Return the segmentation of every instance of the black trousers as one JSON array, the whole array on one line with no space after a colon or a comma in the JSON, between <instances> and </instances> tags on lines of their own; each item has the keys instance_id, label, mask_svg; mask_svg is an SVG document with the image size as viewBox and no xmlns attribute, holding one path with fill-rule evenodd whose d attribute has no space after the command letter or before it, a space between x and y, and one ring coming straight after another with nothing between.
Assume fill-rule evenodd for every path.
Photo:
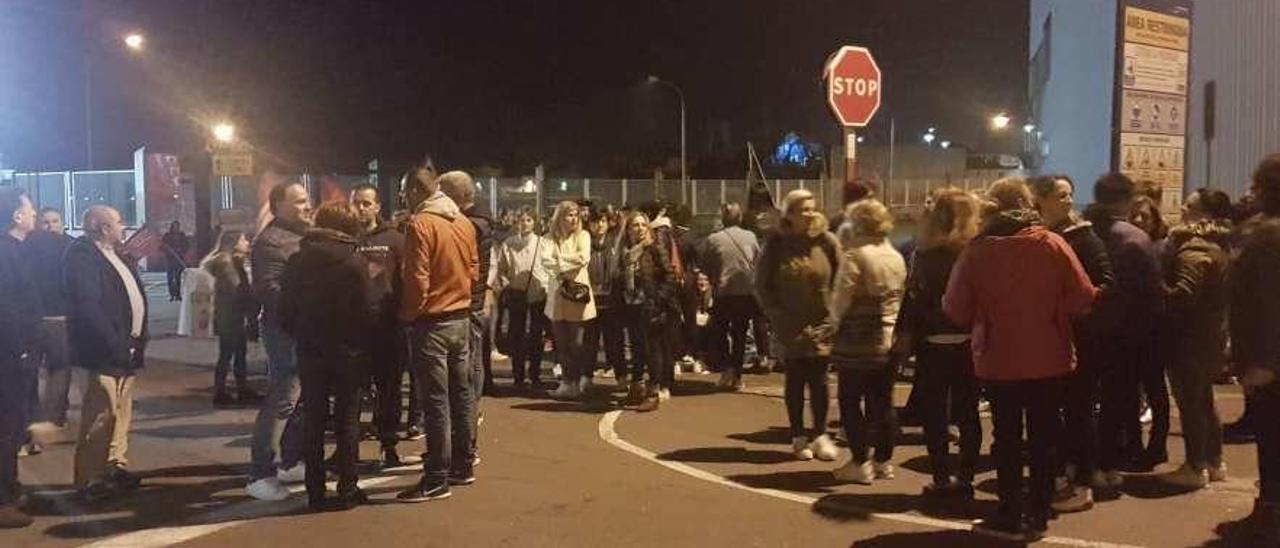
<instances>
[{"instance_id":1,"label":"black trousers","mask_svg":"<svg viewBox=\"0 0 1280 548\"><path fill-rule=\"evenodd\" d=\"M1135 456L1140 447L1141 427L1139 420L1140 404L1138 389L1138 372L1140 365L1150 354L1144 342L1130 337L1110 337L1100 341L1099 354L1099 370L1101 391L1098 430L1098 469L1105 471L1116 470L1127 460Z\"/></svg>"},{"instance_id":2,"label":"black trousers","mask_svg":"<svg viewBox=\"0 0 1280 548\"><path fill-rule=\"evenodd\" d=\"M1066 379L1066 389L1061 416L1064 422L1063 441L1059 450L1060 463L1074 465L1076 469L1076 476L1068 479L1080 485L1087 485L1093 472L1098 469L1099 447L1097 406L1100 392L1100 379L1096 364L1090 363L1084 351L1080 348L1078 368ZM1113 453L1112 460L1121 453Z\"/></svg>"},{"instance_id":3,"label":"black trousers","mask_svg":"<svg viewBox=\"0 0 1280 548\"><path fill-rule=\"evenodd\" d=\"M829 393L827 383L828 360L824 357L788 358L784 366L785 385L784 396L791 434L793 438L811 434L815 436L826 432L829 403ZM808 387L810 408L813 420L814 428L810 430L804 427L805 388Z\"/></svg>"},{"instance_id":4,"label":"black trousers","mask_svg":"<svg viewBox=\"0 0 1280 548\"><path fill-rule=\"evenodd\" d=\"M996 453L999 512L1005 518L1019 520L1024 516L1048 518L1054 492L1055 464L1054 449L1058 439L1060 425L1058 412L1066 381L1065 377L1013 382L987 382L986 389L991 402L997 447ZM1023 471L1024 423L1030 448L1030 482L1027 501L1022 498L1024 483Z\"/></svg>"},{"instance_id":5,"label":"black trousers","mask_svg":"<svg viewBox=\"0 0 1280 548\"><path fill-rule=\"evenodd\" d=\"M220 394L225 393L228 370L233 368L237 388L242 390L247 388L247 366L246 362L247 348L247 337L243 332L238 334L218 335L219 354L214 373L214 383L215 393Z\"/></svg>"},{"instance_id":6,"label":"black trousers","mask_svg":"<svg viewBox=\"0 0 1280 548\"><path fill-rule=\"evenodd\" d=\"M940 485L949 482L953 474L950 457L948 424L956 424L960 429L959 466L954 476L962 482L972 483L975 474L982 436L982 429L978 412L979 386L974 374L970 344L933 344L925 342L917 353L917 370L913 394L918 392L919 406L916 410L922 418L927 449L932 466L933 480Z\"/></svg>"},{"instance_id":7,"label":"black trousers","mask_svg":"<svg viewBox=\"0 0 1280 548\"><path fill-rule=\"evenodd\" d=\"M1259 466L1260 484L1260 497L1263 501L1280 505L1280 420L1276 420L1280 415L1280 381L1276 381L1270 386L1258 391L1254 395L1254 403L1256 411L1261 419L1254 422L1256 434L1257 460Z\"/></svg>"},{"instance_id":8,"label":"black trousers","mask_svg":"<svg viewBox=\"0 0 1280 548\"><path fill-rule=\"evenodd\" d=\"M590 360L588 369L582 372L585 376L594 377L602 339L604 348L606 367L611 368L617 378L624 378L627 372L625 350L625 343L623 313L622 307L610 306L597 308L597 318L586 322L585 343L586 347L584 351Z\"/></svg>"},{"instance_id":9,"label":"black trousers","mask_svg":"<svg viewBox=\"0 0 1280 548\"><path fill-rule=\"evenodd\" d=\"M338 476L338 493L353 491L358 480L356 466L359 455L359 439L360 390L368 378L366 367L368 357L353 349L340 347L318 348L299 343L297 352L304 414L304 433L303 456L306 467L305 489L310 497L323 497L325 490L324 438L330 397L334 399L333 409L336 443L335 458Z\"/></svg>"},{"instance_id":10,"label":"black trousers","mask_svg":"<svg viewBox=\"0 0 1280 548\"><path fill-rule=\"evenodd\" d=\"M6 382L0 382L0 506L14 504L20 495L20 485L18 479L18 449L25 442L30 391L29 383L25 381L30 374L30 368L26 367L17 356L0 356L0 375L4 376Z\"/></svg>"},{"instance_id":11,"label":"black trousers","mask_svg":"<svg viewBox=\"0 0 1280 548\"><path fill-rule=\"evenodd\" d=\"M400 418L403 407L403 397L404 375L407 369L408 351L408 343L403 330L393 326L386 326L380 331L381 337L374 343L371 355L371 369L377 396L373 422L379 434L380 445L384 449L394 449L399 441ZM416 394L410 382L410 424L414 424L414 411L418 409L414 401Z\"/></svg>"},{"instance_id":12,"label":"black trousers","mask_svg":"<svg viewBox=\"0 0 1280 548\"><path fill-rule=\"evenodd\" d=\"M541 381L541 365L544 346L544 338L548 323L545 313L545 300L531 303L512 303L507 308L508 329L514 345L511 356L514 380L518 383L527 379L536 383Z\"/></svg>"},{"instance_id":13,"label":"black trousers","mask_svg":"<svg viewBox=\"0 0 1280 548\"><path fill-rule=\"evenodd\" d=\"M897 430L896 414L892 402L892 391L896 373L888 368L871 370L838 369L838 399L843 427L847 435L854 462L867 462L869 445L874 448L874 459L878 462L888 462L892 458ZM825 418L819 427L825 427Z\"/></svg>"},{"instance_id":14,"label":"black trousers","mask_svg":"<svg viewBox=\"0 0 1280 548\"><path fill-rule=\"evenodd\" d=\"M753 295L725 295L717 298L711 310L710 344L715 368L724 371L741 372L744 364L747 341L747 335L751 320L760 314L760 309ZM766 332L763 337L769 337Z\"/></svg>"},{"instance_id":15,"label":"black trousers","mask_svg":"<svg viewBox=\"0 0 1280 548\"><path fill-rule=\"evenodd\" d=\"M166 271L168 291L171 299L178 299L181 295L181 278L185 267L181 265L169 265Z\"/></svg>"},{"instance_id":16,"label":"black trousers","mask_svg":"<svg viewBox=\"0 0 1280 548\"><path fill-rule=\"evenodd\" d=\"M1159 356L1155 339L1154 338L1147 342L1145 359L1140 360L1137 365L1137 382L1152 412L1152 422L1145 450L1150 455L1165 455L1167 451L1167 441L1171 423L1170 392L1166 379L1165 363ZM1137 436L1135 449L1142 447L1141 430L1136 431Z\"/></svg>"}]
</instances>

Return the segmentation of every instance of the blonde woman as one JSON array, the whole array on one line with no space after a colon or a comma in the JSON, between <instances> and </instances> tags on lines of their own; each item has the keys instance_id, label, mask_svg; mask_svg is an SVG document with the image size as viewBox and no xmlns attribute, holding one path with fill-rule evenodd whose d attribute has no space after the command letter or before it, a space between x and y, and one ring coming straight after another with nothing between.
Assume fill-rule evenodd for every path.
<instances>
[{"instance_id":1,"label":"blonde woman","mask_svg":"<svg viewBox=\"0 0 1280 548\"><path fill-rule=\"evenodd\" d=\"M870 485L872 479L893 479L895 474L891 461L897 428L892 399L892 391L896 375L896 364L890 355L894 329L900 307L907 275L905 261L887 239L894 225L889 210L875 199L864 199L849 205L845 213L849 238L844 244L844 255L837 275L830 308L833 323L838 326L832 352L832 361L839 374L838 398L843 426L848 438L853 459L833 472L838 480ZM870 446L874 446L874 463L868 459ZM875 440L869 439L871 430L875 430Z\"/></svg>"},{"instance_id":2,"label":"blonde woman","mask_svg":"<svg viewBox=\"0 0 1280 548\"><path fill-rule=\"evenodd\" d=\"M971 499L982 434L978 411L979 386L973 371L969 331L948 320L942 310L942 299L953 266L963 249L978 234L981 206L975 195L957 188L945 188L935 191L923 217L904 297L896 327L896 350L904 359L914 354L917 360L916 381L927 449L932 469L933 482L924 488L924 495L935 498ZM957 424L960 432L958 469L951 466L948 423Z\"/></svg>"},{"instance_id":3,"label":"blonde woman","mask_svg":"<svg viewBox=\"0 0 1280 548\"><path fill-rule=\"evenodd\" d=\"M826 432L829 402L827 375L833 330L828 309L833 283L840 264L839 243L827 230L827 219L818 211L815 197L810 191L794 190L783 199L783 214L776 232L768 237L759 262L756 281L756 295L772 326L779 347L777 352L785 365L785 400L792 438L793 455L799 460L834 460L838 454L835 445ZM807 387L814 428L806 429L804 425L805 391Z\"/></svg>"},{"instance_id":4,"label":"blonde woman","mask_svg":"<svg viewBox=\"0 0 1280 548\"><path fill-rule=\"evenodd\" d=\"M560 386L553 392L553 397L564 399L577 398L586 392L591 382L586 373L591 357L585 355L585 322L596 318L596 309L590 285L588 266L591 253L591 237L584 229L578 205L570 200L557 205L551 220L542 260L548 277L546 313L551 322L557 355L564 369Z\"/></svg>"},{"instance_id":5,"label":"blonde woman","mask_svg":"<svg viewBox=\"0 0 1280 548\"><path fill-rule=\"evenodd\" d=\"M669 390L672 379L670 366L674 358L667 326L680 314L676 298L677 282L666 251L654 241L649 219L644 213L636 212L626 218L623 234L621 264L617 285L620 289L623 303L622 314L633 336L633 368L627 401L637 405L636 411L645 412L657 410L661 402L660 391ZM642 382L648 372L647 385Z\"/></svg>"}]
</instances>

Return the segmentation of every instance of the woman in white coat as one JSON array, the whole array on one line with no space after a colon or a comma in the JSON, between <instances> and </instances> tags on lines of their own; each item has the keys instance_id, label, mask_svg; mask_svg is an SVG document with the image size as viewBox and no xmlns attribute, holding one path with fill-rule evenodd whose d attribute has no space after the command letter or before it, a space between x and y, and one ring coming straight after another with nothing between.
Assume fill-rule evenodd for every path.
<instances>
[{"instance_id":1,"label":"woman in white coat","mask_svg":"<svg viewBox=\"0 0 1280 548\"><path fill-rule=\"evenodd\" d=\"M586 373L592 358L585 355L585 322L596 317L596 309L591 289L588 268L591 251L591 238L584 228L577 203L565 200L556 206L544 244L547 248L543 255L543 266L548 276L546 314L552 323L553 337L558 358L563 368L562 382L552 396L563 399L577 398L586 392L591 382Z\"/></svg>"}]
</instances>

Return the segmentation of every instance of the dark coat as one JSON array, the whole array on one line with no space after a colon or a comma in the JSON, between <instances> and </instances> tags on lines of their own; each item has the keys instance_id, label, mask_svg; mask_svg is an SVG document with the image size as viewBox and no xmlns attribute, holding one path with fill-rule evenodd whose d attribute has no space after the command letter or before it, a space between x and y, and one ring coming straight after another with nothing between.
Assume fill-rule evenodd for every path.
<instances>
[{"instance_id":1,"label":"dark coat","mask_svg":"<svg viewBox=\"0 0 1280 548\"><path fill-rule=\"evenodd\" d=\"M282 281L282 291L278 309L281 327L296 340L300 348L314 349L367 349L377 318L379 303L370 298L368 262L358 251L359 242L356 238L334 230L317 228L309 231L302 241L300 251L288 261Z\"/></svg>"},{"instance_id":2,"label":"dark coat","mask_svg":"<svg viewBox=\"0 0 1280 548\"><path fill-rule=\"evenodd\" d=\"M1160 278L1151 240L1147 234L1132 224L1097 207L1089 207L1084 216L1093 223L1094 230L1104 244L1114 273L1114 282L1102 295L1095 307L1097 326L1108 334L1128 338L1151 337L1157 331L1161 308Z\"/></svg>"},{"instance_id":3,"label":"dark coat","mask_svg":"<svg viewBox=\"0 0 1280 548\"><path fill-rule=\"evenodd\" d=\"M42 312L39 293L30 271L27 259L21 251L21 242L6 233L0 235L0 295L3 295L4 304L0 306L0 365L8 365L15 362L18 356L33 349L36 342ZM0 382L17 382L10 378L3 378Z\"/></svg>"},{"instance_id":4,"label":"dark coat","mask_svg":"<svg viewBox=\"0 0 1280 548\"><path fill-rule=\"evenodd\" d=\"M146 304L144 293L144 313L142 335L136 340L130 337L132 315L128 294L123 281L118 273L95 243L86 238L78 238L67 249L64 273L68 303L68 334L74 363L98 374L121 377L131 375L143 367L143 353L147 337ZM121 259L128 266L139 289L145 291L134 262L122 255Z\"/></svg>"},{"instance_id":5,"label":"dark coat","mask_svg":"<svg viewBox=\"0 0 1280 548\"><path fill-rule=\"evenodd\" d=\"M1232 268L1231 283L1230 326L1233 360L1239 366L1269 368L1280 377L1280 292L1276 288L1277 274L1280 270L1280 217L1260 217L1247 221L1242 228L1241 250ZM1280 381L1270 383L1265 389L1274 394L1280 394Z\"/></svg>"},{"instance_id":6,"label":"dark coat","mask_svg":"<svg viewBox=\"0 0 1280 548\"><path fill-rule=\"evenodd\" d=\"M1100 299L1105 299L1107 293L1115 282L1115 275L1104 243L1093 229L1093 223L1074 217L1052 228L1054 232L1059 234L1073 250L1093 285L1100 291ZM1080 362L1083 367L1091 366L1092 351L1102 334L1102 329L1094 313L1088 313L1073 320L1077 347L1089 346L1080 354Z\"/></svg>"},{"instance_id":7,"label":"dark coat","mask_svg":"<svg viewBox=\"0 0 1280 548\"><path fill-rule=\"evenodd\" d=\"M54 233L43 231L35 231L26 238L22 245L24 255L31 269L32 277L38 289L43 310L45 317L65 316L67 307L62 275L66 250L70 246L72 238L62 233Z\"/></svg>"},{"instance_id":8,"label":"dark coat","mask_svg":"<svg viewBox=\"0 0 1280 548\"><path fill-rule=\"evenodd\" d=\"M909 335L918 346L927 336L948 334L957 335L969 335L969 329L958 326L946 317L942 309L942 302L953 265L963 249L963 245L942 245L925 249L917 249L910 263L908 280L896 328L899 335Z\"/></svg>"},{"instance_id":9,"label":"dark coat","mask_svg":"<svg viewBox=\"0 0 1280 548\"><path fill-rule=\"evenodd\" d=\"M392 224L381 224L363 238L359 250L368 262L372 299L379 304L379 320L383 326L393 327L396 323L396 314L400 299L402 286L400 274L401 262L403 257L405 236Z\"/></svg>"},{"instance_id":10,"label":"dark coat","mask_svg":"<svg viewBox=\"0 0 1280 548\"><path fill-rule=\"evenodd\" d=\"M307 229L306 224L299 222L289 222L282 219L275 219L257 235L253 242L250 262L253 272L252 287L254 296L263 308L263 322L269 325L279 325L276 316L276 308L280 297L282 280L286 264L291 257L298 252L303 235Z\"/></svg>"},{"instance_id":11,"label":"dark coat","mask_svg":"<svg viewBox=\"0 0 1280 548\"><path fill-rule=\"evenodd\" d=\"M639 305L642 315L652 324L659 324L675 320L679 313L679 309L676 297L678 285L666 251L655 241L644 249L639 256L633 289L628 291L625 272L629 267L627 260L627 251L623 251L618 276L614 283L615 303Z\"/></svg>"},{"instance_id":12,"label":"dark coat","mask_svg":"<svg viewBox=\"0 0 1280 548\"><path fill-rule=\"evenodd\" d=\"M249 280L244 267L244 259L235 257L229 252L221 252L210 258L203 267L214 279L214 331L216 335L224 337L242 337L246 335L249 322L256 320L259 307L251 292Z\"/></svg>"},{"instance_id":13,"label":"dark coat","mask_svg":"<svg viewBox=\"0 0 1280 548\"><path fill-rule=\"evenodd\" d=\"M1172 231L1168 240L1172 253L1164 270L1163 291L1165 299L1166 321L1163 339L1169 346L1169 366L1196 370L1207 380L1215 378L1221 373L1226 346L1227 316L1230 297L1229 278L1231 229L1229 225L1216 223L1199 223L1176 228Z\"/></svg>"},{"instance_id":14,"label":"dark coat","mask_svg":"<svg viewBox=\"0 0 1280 548\"><path fill-rule=\"evenodd\" d=\"M479 277L472 286L472 293L471 308L472 312L478 312L484 310L485 296L489 288L488 283L494 239L493 220L479 212L473 206L462 213L470 220L475 230L479 262L478 266L479 272Z\"/></svg>"}]
</instances>

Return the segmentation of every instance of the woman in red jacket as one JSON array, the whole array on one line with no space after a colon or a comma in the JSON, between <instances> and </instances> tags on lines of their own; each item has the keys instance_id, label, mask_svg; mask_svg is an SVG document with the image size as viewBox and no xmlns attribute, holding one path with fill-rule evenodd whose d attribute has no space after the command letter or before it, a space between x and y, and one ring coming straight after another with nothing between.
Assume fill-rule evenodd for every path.
<instances>
[{"instance_id":1,"label":"woman in red jacket","mask_svg":"<svg viewBox=\"0 0 1280 548\"><path fill-rule=\"evenodd\" d=\"M994 183L988 194L1000 203L988 216L982 233L964 249L953 269L943 300L943 312L957 325L970 327L976 375L984 385L991 401L995 429L999 511L978 527L997 537L1020 541L1041 539L1046 529L1053 494L1054 470L1052 450L1057 434L1059 398L1065 389L1065 380L1075 366L1070 317L1088 312L1097 293L1073 251L1064 240L1041 225L1035 212L1030 209L1031 195L1022 179L1005 179ZM1031 482L1027 508L1022 501L1022 459L1024 412L1031 449Z\"/></svg>"}]
</instances>

